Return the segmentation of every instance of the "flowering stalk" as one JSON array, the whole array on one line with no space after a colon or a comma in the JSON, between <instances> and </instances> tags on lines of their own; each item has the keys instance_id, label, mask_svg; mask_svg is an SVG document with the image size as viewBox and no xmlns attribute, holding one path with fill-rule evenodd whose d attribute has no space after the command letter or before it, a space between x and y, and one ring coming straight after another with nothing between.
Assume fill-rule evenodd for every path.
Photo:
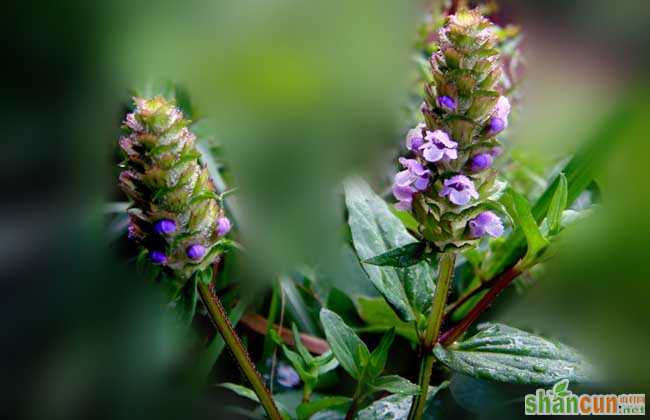
<instances>
[{"instance_id":1,"label":"flowering stalk","mask_svg":"<svg viewBox=\"0 0 650 420\"><path fill-rule=\"evenodd\" d=\"M189 129L190 122L174 104L161 97L151 99L133 98L136 105L134 112L127 115L124 124L127 134L120 139L120 145L126 156L124 169L119 178L120 186L133 203L128 211L130 218L129 237L146 249L151 263L170 269L182 283L209 265L222 250L218 245L230 229L230 221L225 217L207 169L199 160L200 154L195 146L195 136Z\"/></svg>"},{"instance_id":2,"label":"flowering stalk","mask_svg":"<svg viewBox=\"0 0 650 420\"><path fill-rule=\"evenodd\" d=\"M397 209L411 212L418 223L418 232L422 240L439 253L439 277L432 303L432 308L420 343L423 356L420 374L421 393L414 398L410 418L418 420L422 416L434 359L431 350L437 341L447 296L452 277L456 253L477 245L481 238L488 236L497 237L503 234L504 226L496 212L503 212L502 207L497 201L505 184L497 179L497 172L493 167L494 159L501 154L501 146L496 136L507 128L510 105L508 99L499 93L502 71L494 26L476 10L460 10L454 15L449 16L438 34L439 47L430 60L433 82L426 84L424 101L421 107L424 122L408 132L406 140L408 155L398 160L404 169L396 174L393 186Z\"/></svg>"},{"instance_id":3,"label":"flowering stalk","mask_svg":"<svg viewBox=\"0 0 650 420\"><path fill-rule=\"evenodd\" d=\"M282 418L261 378L236 334L218 298L210 292L209 287L197 276L222 253L231 224L220 205L221 198L216 192L207 168L200 161L200 155L194 143L196 138L189 128L190 122L174 104L159 96L152 99L134 98L135 110L126 116L124 127L127 133L120 140L120 146L126 157L119 179L120 187L133 202L128 211L130 217L129 236L145 249L151 262L162 267L170 272L182 288L194 275L202 299L214 323L232 352L270 418L275 419Z\"/></svg>"}]
</instances>

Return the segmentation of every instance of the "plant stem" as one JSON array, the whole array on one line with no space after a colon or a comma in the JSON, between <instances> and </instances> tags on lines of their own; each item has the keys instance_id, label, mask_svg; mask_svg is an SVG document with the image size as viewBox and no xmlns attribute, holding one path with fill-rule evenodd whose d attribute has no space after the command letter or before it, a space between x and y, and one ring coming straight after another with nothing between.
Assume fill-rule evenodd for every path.
<instances>
[{"instance_id":1,"label":"plant stem","mask_svg":"<svg viewBox=\"0 0 650 420\"><path fill-rule=\"evenodd\" d=\"M456 258L456 253L445 253L440 256L438 280L436 286L433 298L431 310L428 318L424 338L421 344L422 354L423 358L421 362L419 378L420 393L414 397L411 409L409 415L409 420L418 420L422 417L426 403L427 395L433 366L435 359L431 351L437 340L441 325L446 301L452 280Z\"/></svg>"},{"instance_id":2,"label":"plant stem","mask_svg":"<svg viewBox=\"0 0 650 420\"><path fill-rule=\"evenodd\" d=\"M263 381L234 330L218 297L212 294L208 286L199 280L198 285L200 295L210 315L213 322L223 337L238 363L242 371L247 378L270 419L275 420L281 420L282 417Z\"/></svg>"},{"instance_id":3,"label":"plant stem","mask_svg":"<svg viewBox=\"0 0 650 420\"><path fill-rule=\"evenodd\" d=\"M439 341L444 345L448 345L452 343L476 321L479 317L493 302L496 298L521 272L516 265L511 267L493 280L493 285L489 290L464 318L460 322L440 336Z\"/></svg>"},{"instance_id":4,"label":"plant stem","mask_svg":"<svg viewBox=\"0 0 650 420\"><path fill-rule=\"evenodd\" d=\"M356 414L357 408L358 410L359 401L362 391L362 382L363 377L358 380L357 387L353 396L352 402L345 416L345 420L352 420Z\"/></svg>"}]
</instances>

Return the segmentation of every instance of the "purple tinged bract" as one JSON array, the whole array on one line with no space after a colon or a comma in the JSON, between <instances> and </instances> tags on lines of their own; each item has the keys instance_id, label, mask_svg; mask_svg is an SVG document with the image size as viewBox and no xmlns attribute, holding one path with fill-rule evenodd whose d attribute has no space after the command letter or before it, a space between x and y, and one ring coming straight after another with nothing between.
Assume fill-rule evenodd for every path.
<instances>
[{"instance_id":1,"label":"purple tinged bract","mask_svg":"<svg viewBox=\"0 0 650 420\"><path fill-rule=\"evenodd\" d=\"M205 256L206 252L206 248L202 245L198 244L194 244L187 247L186 251L186 255L192 260L196 261L201 259Z\"/></svg>"},{"instance_id":2,"label":"purple tinged bract","mask_svg":"<svg viewBox=\"0 0 650 420\"><path fill-rule=\"evenodd\" d=\"M456 175L444 181L443 187L439 194L442 197L447 197L450 202L456 205L461 206L467 204L472 198L477 199L479 196L472 181L467 177L463 175Z\"/></svg>"},{"instance_id":3,"label":"purple tinged bract","mask_svg":"<svg viewBox=\"0 0 650 420\"><path fill-rule=\"evenodd\" d=\"M436 130L434 131L427 131L425 138L426 141L420 148L425 159L430 162L437 162L445 158L451 160L457 159L457 143L451 140L448 134L441 130Z\"/></svg>"},{"instance_id":4,"label":"purple tinged bract","mask_svg":"<svg viewBox=\"0 0 650 420\"><path fill-rule=\"evenodd\" d=\"M501 219L496 214L491 211L484 211L475 218L469 221L468 226L469 226L470 234L473 238L479 238L485 236L486 234L493 237L498 237L502 235L504 231L504 228Z\"/></svg>"}]
</instances>

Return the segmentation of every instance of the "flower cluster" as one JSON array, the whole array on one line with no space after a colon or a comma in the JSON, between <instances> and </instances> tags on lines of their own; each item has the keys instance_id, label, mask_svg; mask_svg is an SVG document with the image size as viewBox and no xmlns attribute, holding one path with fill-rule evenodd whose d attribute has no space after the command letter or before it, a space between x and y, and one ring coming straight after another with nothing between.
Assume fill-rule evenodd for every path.
<instances>
[{"instance_id":1,"label":"flower cluster","mask_svg":"<svg viewBox=\"0 0 650 420\"><path fill-rule=\"evenodd\" d=\"M127 115L124 124L126 135L121 138L119 143L126 156L119 179L120 187L133 202L129 212L131 222L128 231L129 237L147 249L149 258L155 264L164 265L177 272L184 278L192 274L199 265L211 257L210 250L231 230L231 222L225 217L207 169L199 160L200 154L194 145L195 136L188 127L190 123L173 103L161 97L150 99L134 98L135 110Z\"/></svg>"},{"instance_id":2,"label":"flower cluster","mask_svg":"<svg viewBox=\"0 0 650 420\"><path fill-rule=\"evenodd\" d=\"M495 137L508 126L510 107L508 99L499 92L502 70L499 52L496 48L495 27L476 10L462 10L449 18L439 33L439 47L430 60L433 81L425 85L425 99L421 107L425 122L407 132L406 143L409 155L398 160L404 169L396 174L393 187L398 209L412 212L418 222L421 236L441 249L449 247L463 247L486 235L499 236L503 233L503 225L499 217L491 210L500 208L495 201L503 186L497 179L493 165L494 159L501 154L500 142Z\"/></svg>"}]
</instances>

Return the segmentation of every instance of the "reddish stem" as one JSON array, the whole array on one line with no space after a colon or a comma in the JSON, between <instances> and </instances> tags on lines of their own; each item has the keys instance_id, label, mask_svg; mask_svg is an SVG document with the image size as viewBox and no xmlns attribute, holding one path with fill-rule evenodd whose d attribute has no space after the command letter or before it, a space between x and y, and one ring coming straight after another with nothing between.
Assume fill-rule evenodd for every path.
<instances>
[{"instance_id":1,"label":"reddish stem","mask_svg":"<svg viewBox=\"0 0 650 420\"><path fill-rule=\"evenodd\" d=\"M521 271L513 266L508 269L500 275L494 280L493 285L477 304L472 309L460 322L449 329L439 336L438 342L446 346L452 343L466 331L492 303L496 298L515 278L521 274Z\"/></svg>"}]
</instances>

